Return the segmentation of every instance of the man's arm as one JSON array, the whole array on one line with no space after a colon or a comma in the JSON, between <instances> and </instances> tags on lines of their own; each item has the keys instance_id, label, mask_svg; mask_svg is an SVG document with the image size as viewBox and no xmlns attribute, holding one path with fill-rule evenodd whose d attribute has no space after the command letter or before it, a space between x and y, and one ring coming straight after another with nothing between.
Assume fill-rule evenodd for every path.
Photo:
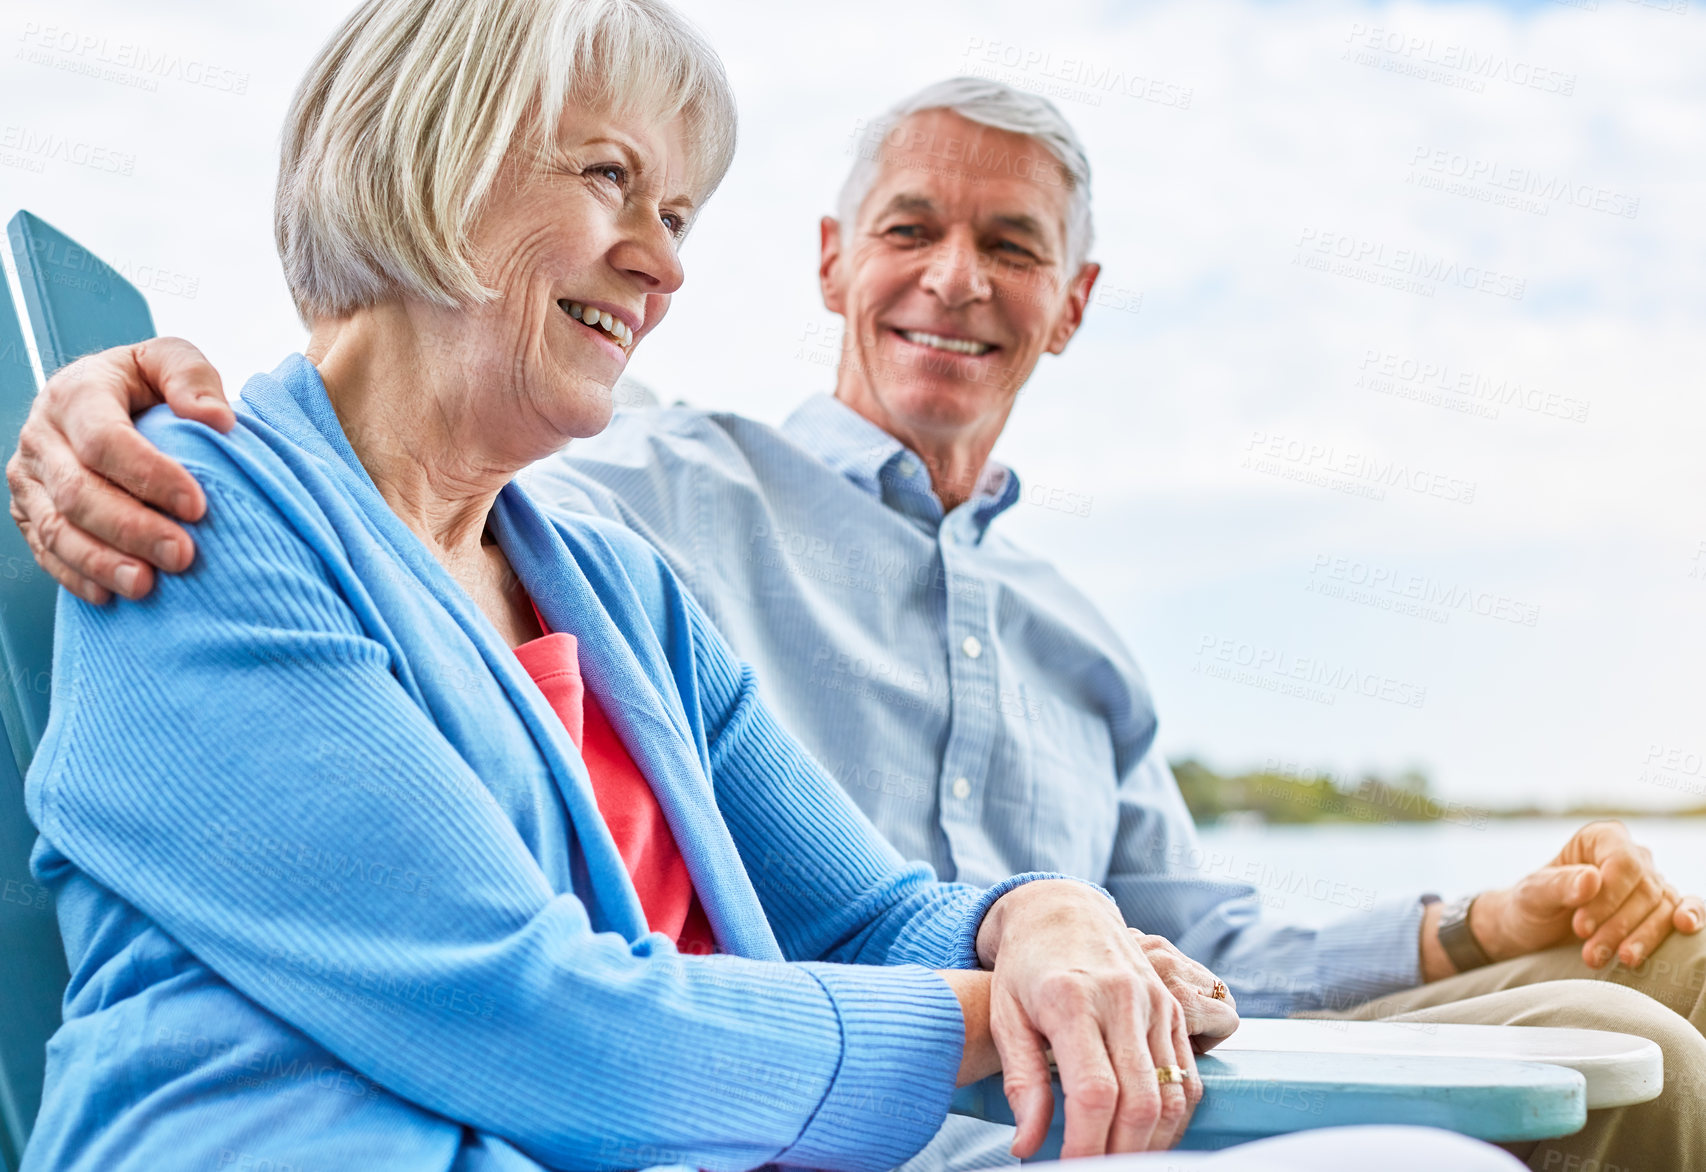
<instances>
[{"instance_id":1,"label":"man's arm","mask_svg":"<svg viewBox=\"0 0 1706 1172\"><path fill-rule=\"evenodd\" d=\"M1600 969L1615 959L1632 968L1651 956L1674 930L1694 935L1706 924L1706 910L1699 895L1682 896L1660 875L1649 849L1635 842L1622 822L1604 821L1591 823L1578 831L1552 861L1508 888L1480 893L1470 908L1469 928L1485 953L1495 962L1547 949L1573 938L1582 940L1582 959L1589 968ZM1421 933L1424 980L1438 980L1457 971L1437 939L1442 910L1438 904L1428 907Z\"/></svg>"},{"instance_id":2,"label":"man's arm","mask_svg":"<svg viewBox=\"0 0 1706 1172\"><path fill-rule=\"evenodd\" d=\"M236 423L219 376L199 351L179 338L159 338L89 356L55 373L36 398L7 468L12 514L38 562L71 592L98 606L115 593L137 600L152 590L154 569L181 573L194 559L194 544L188 533L165 514L193 523L205 513L206 499L195 478L149 443L136 431L132 417L163 401L177 414L225 432Z\"/></svg>"},{"instance_id":3,"label":"man's arm","mask_svg":"<svg viewBox=\"0 0 1706 1172\"><path fill-rule=\"evenodd\" d=\"M1120 790L1120 824L1106 885L1132 925L1165 936L1237 987L1245 1010L1260 1015L1311 1009L1344 1009L1401 988L1450 976L1457 971L1438 940L1442 905L1421 905L1418 893L1379 892L1339 882L1331 874L1275 874L1260 861L1203 849L1165 762L1154 747L1125 776ZM1540 951L1575 937L1583 941L1583 962L1602 968L1614 954L1629 966L1650 955L1674 931L1693 934L1706 922L1699 896L1681 896L1668 886L1647 849L1633 842L1620 822L1599 822L1581 829L1552 861L1510 887L1480 893L1471 908L1470 927L1484 950L1495 962ZM1346 915L1318 929L1289 925L1262 910L1268 884L1272 894L1287 899L1299 894L1345 908Z\"/></svg>"}]
</instances>

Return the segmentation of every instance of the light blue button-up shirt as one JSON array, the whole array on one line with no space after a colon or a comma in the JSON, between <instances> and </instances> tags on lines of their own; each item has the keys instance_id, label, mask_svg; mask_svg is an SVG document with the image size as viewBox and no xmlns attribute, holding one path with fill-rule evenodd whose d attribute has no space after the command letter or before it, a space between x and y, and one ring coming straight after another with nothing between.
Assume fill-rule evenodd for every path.
<instances>
[{"instance_id":1,"label":"light blue button-up shirt","mask_svg":"<svg viewBox=\"0 0 1706 1172\"><path fill-rule=\"evenodd\" d=\"M656 544L756 674L765 699L907 858L930 863L942 877L980 885L1033 869L1063 872L1104 884L1134 927L1166 937L1227 980L1247 1016L1350 1006L1418 982L1419 897L1386 898L1343 886L1306 893L1346 906L1346 916L1324 928L1285 925L1263 915L1260 892L1289 882L1206 856L1167 764L1155 747L1156 715L1147 684L1134 659L1096 607L1048 563L1006 540L993 523L1021 496L1017 475L992 463L970 500L944 515L922 462L897 440L831 397L805 402L780 429L730 414L677 408L621 412L606 432L528 470L525 483L545 506L592 510L621 520Z\"/></svg>"}]
</instances>

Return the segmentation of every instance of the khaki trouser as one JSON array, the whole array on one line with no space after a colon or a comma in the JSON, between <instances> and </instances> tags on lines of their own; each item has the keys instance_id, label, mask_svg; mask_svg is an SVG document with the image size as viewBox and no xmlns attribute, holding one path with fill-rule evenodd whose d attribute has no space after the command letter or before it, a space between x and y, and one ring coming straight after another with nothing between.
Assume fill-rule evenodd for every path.
<instances>
[{"instance_id":1,"label":"khaki trouser","mask_svg":"<svg viewBox=\"0 0 1706 1172\"><path fill-rule=\"evenodd\" d=\"M1579 945L1571 944L1390 995L1345 1012L1302 1015L1343 1019L1552 1026L1603 1029L1648 1037L1664 1052L1665 1088L1658 1100L1632 1107L1589 1112L1586 1127L1573 1136L1510 1148L1536 1172L1706 1172L1706 944L1706 932L1695 936L1673 935L1652 957L1633 970L1616 964L1596 973L1581 961Z\"/></svg>"}]
</instances>

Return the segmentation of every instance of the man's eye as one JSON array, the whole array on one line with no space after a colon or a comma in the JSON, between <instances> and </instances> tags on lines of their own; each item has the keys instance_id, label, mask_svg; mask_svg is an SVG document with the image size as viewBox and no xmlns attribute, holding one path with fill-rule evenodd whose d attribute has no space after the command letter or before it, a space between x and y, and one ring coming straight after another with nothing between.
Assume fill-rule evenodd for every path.
<instances>
[{"instance_id":1,"label":"man's eye","mask_svg":"<svg viewBox=\"0 0 1706 1172\"><path fill-rule=\"evenodd\" d=\"M997 250L1003 253L1006 258L1013 259L1035 259L1035 255L1029 250L1018 244L1011 241L1000 241L997 245Z\"/></svg>"},{"instance_id":2,"label":"man's eye","mask_svg":"<svg viewBox=\"0 0 1706 1172\"><path fill-rule=\"evenodd\" d=\"M922 237L922 226L911 224L892 225L884 234L892 236L898 235L906 239L917 239Z\"/></svg>"}]
</instances>

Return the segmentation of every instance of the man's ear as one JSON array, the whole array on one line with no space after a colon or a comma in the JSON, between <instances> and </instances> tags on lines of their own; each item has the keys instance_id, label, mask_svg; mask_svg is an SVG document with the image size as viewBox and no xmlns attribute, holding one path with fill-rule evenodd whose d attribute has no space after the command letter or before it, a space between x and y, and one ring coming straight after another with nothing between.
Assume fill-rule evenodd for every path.
<instances>
[{"instance_id":1,"label":"man's ear","mask_svg":"<svg viewBox=\"0 0 1706 1172\"><path fill-rule=\"evenodd\" d=\"M1085 264L1071 282L1068 292L1068 301L1050 339L1048 353L1061 354L1082 323L1089 299L1100 272L1100 266L1093 261Z\"/></svg>"},{"instance_id":2,"label":"man's ear","mask_svg":"<svg viewBox=\"0 0 1706 1172\"><path fill-rule=\"evenodd\" d=\"M834 313L845 315L843 291L837 266L842 252L841 230L838 220L830 216L824 216L820 222L820 289L825 308Z\"/></svg>"}]
</instances>

